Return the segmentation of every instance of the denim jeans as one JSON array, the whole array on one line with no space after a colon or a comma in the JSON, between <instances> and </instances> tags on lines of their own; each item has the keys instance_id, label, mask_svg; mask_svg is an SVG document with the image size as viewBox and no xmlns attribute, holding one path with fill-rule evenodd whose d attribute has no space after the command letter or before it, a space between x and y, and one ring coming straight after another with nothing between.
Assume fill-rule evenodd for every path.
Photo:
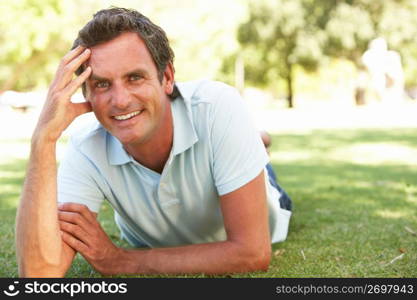
<instances>
[{"instance_id":1,"label":"denim jeans","mask_svg":"<svg viewBox=\"0 0 417 300\"><path fill-rule=\"evenodd\" d=\"M291 199L282 187L278 184L277 177L270 163L269 162L266 166L268 172L269 180L272 186L276 188L280 193L281 195L279 199L280 205L282 209L286 209L287 210L292 211L292 201Z\"/></svg>"}]
</instances>

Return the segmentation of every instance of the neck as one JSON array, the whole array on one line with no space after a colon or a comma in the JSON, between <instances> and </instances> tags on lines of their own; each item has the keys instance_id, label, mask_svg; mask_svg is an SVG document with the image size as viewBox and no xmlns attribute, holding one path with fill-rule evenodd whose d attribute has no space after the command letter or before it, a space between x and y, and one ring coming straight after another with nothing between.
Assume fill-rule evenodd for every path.
<instances>
[{"instance_id":1,"label":"neck","mask_svg":"<svg viewBox=\"0 0 417 300\"><path fill-rule=\"evenodd\" d=\"M125 150L138 162L150 169L159 173L161 173L169 157L173 143L173 121L170 101L168 101L166 105L163 120L158 128L154 132L149 140L139 145L124 145Z\"/></svg>"}]
</instances>

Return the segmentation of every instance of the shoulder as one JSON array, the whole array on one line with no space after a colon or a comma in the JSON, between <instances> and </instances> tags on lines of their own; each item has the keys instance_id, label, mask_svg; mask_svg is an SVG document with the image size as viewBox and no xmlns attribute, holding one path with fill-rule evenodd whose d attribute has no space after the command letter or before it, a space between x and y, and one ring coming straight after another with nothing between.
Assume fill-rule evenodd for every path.
<instances>
[{"instance_id":1,"label":"shoulder","mask_svg":"<svg viewBox=\"0 0 417 300\"><path fill-rule=\"evenodd\" d=\"M229 85L218 81L203 80L187 83L187 86L180 87L180 90L183 97L184 103L190 113L193 123L199 133L202 128L207 128L212 132L214 124L218 124L218 129L220 129L226 125L234 115L239 114L246 109L242 98L237 89Z\"/></svg>"},{"instance_id":2,"label":"shoulder","mask_svg":"<svg viewBox=\"0 0 417 300\"><path fill-rule=\"evenodd\" d=\"M178 86L183 97L185 102L189 102L190 105L196 105L202 103L217 104L222 103L224 99L232 99L236 97L240 97L238 91L233 87L229 85L222 82L209 80L200 80L196 81L192 81L183 83L178 83Z\"/></svg>"}]
</instances>

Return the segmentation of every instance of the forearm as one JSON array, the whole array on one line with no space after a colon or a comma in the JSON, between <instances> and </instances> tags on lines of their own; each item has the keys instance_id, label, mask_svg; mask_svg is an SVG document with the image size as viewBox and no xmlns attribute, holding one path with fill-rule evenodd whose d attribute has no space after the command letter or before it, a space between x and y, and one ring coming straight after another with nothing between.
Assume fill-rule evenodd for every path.
<instances>
[{"instance_id":1,"label":"forearm","mask_svg":"<svg viewBox=\"0 0 417 300\"><path fill-rule=\"evenodd\" d=\"M78 115L91 111L91 105L87 103L71 103L71 97L75 92L91 74L90 66L80 75L73 79L73 73L90 57L90 50L79 46L64 56L58 68L54 79L49 88L48 94L32 139L31 152L25 181L16 221L16 245L20 276L63 276L71 263L75 253L70 247L63 243L58 221L57 200L56 142L62 133Z\"/></svg>"},{"instance_id":2,"label":"forearm","mask_svg":"<svg viewBox=\"0 0 417 300\"><path fill-rule=\"evenodd\" d=\"M62 241L58 224L57 209L57 186L56 182L57 178L56 155L56 143L52 142L40 137L35 134L32 139L31 152L27 172L17 216L16 225L16 245L20 276L58 276L63 275L59 270L62 263Z\"/></svg>"},{"instance_id":3,"label":"forearm","mask_svg":"<svg viewBox=\"0 0 417 300\"><path fill-rule=\"evenodd\" d=\"M146 250L121 250L117 265L113 270L109 270L109 274L196 274L200 273L209 274L221 274L250 272L260 270L267 270L270 259L270 249L262 253L258 247L254 246L246 247L236 242L228 241L222 242L191 245L172 248L161 248Z\"/></svg>"}]
</instances>

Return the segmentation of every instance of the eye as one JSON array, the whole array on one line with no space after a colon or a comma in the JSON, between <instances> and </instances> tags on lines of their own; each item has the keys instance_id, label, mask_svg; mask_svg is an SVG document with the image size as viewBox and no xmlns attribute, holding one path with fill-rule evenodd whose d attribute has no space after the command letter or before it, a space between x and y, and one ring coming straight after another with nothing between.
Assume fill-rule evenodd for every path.
<instances>
[{"instance_id":1,"label":"eye","mask_svg":"<svg viewBox=\"0 0 417 300\"><path fill-rule=\"evenodd\" d=\"M95 83L95 87L97 88L101 88L100 89L109 87L109 82L107 81L99 81Z\"/></svg>"},{"instance_id":2,"label":"eye","mask_svg":"<svg viewBox=\"0 0 417 300\"><path fill-rule=\"evenodd\" d=\"M129 77L129 81L136 81L141 79L143 77L138 74L131 74Z\"/></svg>"}]
</instances>

